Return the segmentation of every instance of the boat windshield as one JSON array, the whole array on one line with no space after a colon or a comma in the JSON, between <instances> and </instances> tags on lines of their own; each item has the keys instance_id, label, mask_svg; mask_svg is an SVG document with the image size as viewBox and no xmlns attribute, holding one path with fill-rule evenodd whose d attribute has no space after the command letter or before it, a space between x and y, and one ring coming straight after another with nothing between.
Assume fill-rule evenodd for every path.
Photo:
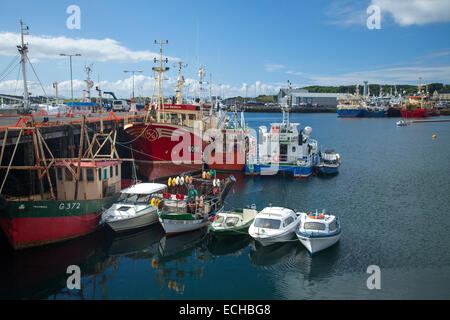
<instances>
[{"instance_id":1,"label":"boat windshield","mask_svg":"<svg viewBox=\"0 0 450 320\"><path fill-rule=\"evenodd\" d=\"M137 204L147 204L149 202L151 195L152 194L141 194L143 195L138 195L138 197L136 201Z\"/></svg>"},{"instance_id":2,"label":"boat windshield","mask_svg":"<svg viewBox=\"0 0 450 320\"><path fill-rule=\"evenodd\" d=\"M320 231L325 230L325 225L323 223L317 222L306 222L304 225L304 229L307 230L313 230Z\"/></svg>"},{"instance_id":3,"label":"boat windshield","mask_svg":"<svg viewBox=\"0 0 450 320\"><path fill-rule=\"evenodd\" d=\"M117 202L127 204L135 204L136 200L137 200L138 196L137 194L132 194L122 193Z\"/></svg>"},{"instance_id":4,"label":"boat windshield","mask_svg":"<svg viewBox=\"0 0 450 320\"><path fill-rule=\"evenodd\" d=\"M219 224L223 223L225 219L224 218L224 217L219 215L214 219L214 223L218 223Z\"/></svg>"},{"instance_id":5,"label":"boat windshield","mask_svg":"<svg viewBox=\"0 0 450 320\"><path fill-rule=\"evenodd\" d=\"M273 229L279 229L280 227L281 222L280 220L261 218L257 218L255 221L255 227Z\"/></svg>"}]
</instances>

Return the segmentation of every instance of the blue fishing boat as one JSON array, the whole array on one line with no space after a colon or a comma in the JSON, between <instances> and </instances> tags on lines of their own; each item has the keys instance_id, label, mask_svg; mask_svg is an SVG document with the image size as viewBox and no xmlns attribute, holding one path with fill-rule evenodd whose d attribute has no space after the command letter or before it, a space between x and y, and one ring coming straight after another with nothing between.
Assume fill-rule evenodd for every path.
<instances>
[{"instance_id":1,"label":"blue fishing boat","mask_svg":"<svg viewBox=\"0 0 450 320\"><path fill-rule=\"evenodd\" d=\"M359 85L356 85L356 89L355 94L348 94L338 97L337 113L338 117L364 117L364 105L365 105L363 97L359 93Z\"/></svg>"}]
</instances>

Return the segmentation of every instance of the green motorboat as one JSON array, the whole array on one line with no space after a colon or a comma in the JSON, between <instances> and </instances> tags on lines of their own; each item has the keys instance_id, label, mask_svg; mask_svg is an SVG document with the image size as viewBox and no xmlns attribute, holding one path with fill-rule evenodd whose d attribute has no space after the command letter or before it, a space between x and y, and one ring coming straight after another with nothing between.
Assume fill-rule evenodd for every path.
<instances>
[{"instance_id":1,"label":"green motorboat","mask_svg":"<svg viewBox=\"0 0 450 320\"><path fill-rule=\"evenodd\" d=\"M237 235L248 234L248 229L255 217L258 212L257 211L255 205L242 209L235 209L231 211L227 212L221 212L217 214L213 222L207 226L212 234L219 237L222 236Z\"/></svg>"}]
</instances>

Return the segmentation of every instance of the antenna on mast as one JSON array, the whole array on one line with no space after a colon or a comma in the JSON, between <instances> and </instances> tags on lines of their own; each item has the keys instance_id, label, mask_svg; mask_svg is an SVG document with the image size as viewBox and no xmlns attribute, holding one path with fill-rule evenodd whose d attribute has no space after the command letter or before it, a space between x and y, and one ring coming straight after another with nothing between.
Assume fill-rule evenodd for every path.
<instances>
[{"instance_id":1,"label":"antenna on mast","mask_svg":"<svg viewBox=\"0 0 450 320\"><path fill-rule=\"evenodd\" d=\"M159 67L152 67L152 70L158 73L158 107L161 109L165 108L164 107L163 86L162 88L163 82L163 73L169 70L169 67L163 67L163 63L168 63L168 58L163 59L163 45L168 44L168 40L158 42L156 39L153 43L161 45L160 46L160 57L158 60L155 56L154 60L154 64L155 63L159 62Z\"/></svg>"},{"instance_id":2,"label":"antenna on mast","mask_svg":"<svg viewBox=\"0 0 450 320\"><path fill-rule=\"evenodd\" d=\"M181 74L181 72L182 68L186 68L187 66L187 64L183 64L182 60L177 63L179 65L178 70L178 77L176 87L176 104L182 104L182 89L185 82L184 78Z\"/></svg>"},{"instance_id":3,"label":"antenna on mast","mask_svg":"<svg viewBox=\"0 0 450 320\"><path fill-rule=\"evenodd\" d=\"M28 50L28 44L24 44L24 35L29 35L29 26L25 25L24 24L21 18L20 20L21 38L21 45L17 46L19 52L21 56L21 61L23 77L24 90L23 97L24 105L24 109L28 109L29 105L29 95L27 83L26 66L26 62Z\"/></svg>"}]
</instances>

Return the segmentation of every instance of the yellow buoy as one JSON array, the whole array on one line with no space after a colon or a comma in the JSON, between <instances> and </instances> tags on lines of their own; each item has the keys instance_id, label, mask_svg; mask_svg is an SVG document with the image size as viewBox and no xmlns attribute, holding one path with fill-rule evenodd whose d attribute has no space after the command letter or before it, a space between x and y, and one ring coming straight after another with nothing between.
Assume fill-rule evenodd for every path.
<instances>
[{"instance_id":1,"label":"yellow buoy","mask_svg":"<svg viewBox=\"0 0 450 320\"><path fill-rule=\"evenodd\" d=\"M155 201L155 205L158 206L159 206L160 201L158 200L160 199L156 199Z\"/></svg>"},{"instance_id":2,"label":"yellow buoy","mask_svg":"<svg viewBox=\"0 0 450 320\"><path fill-rule=\"evenodd\" d=\"M203 171L202 178L205 179L206 179L206 173L207 172Z\"/></svg>"},{"instance_id":3,"label":"yellow buoy","mask_svg":"<svg viewBox=\"0 0 450 320\"><path fill-rule=\"evenodd\" d=\"M151 202L151 206L154 206L155 202L155 198L152 198Z\"/></svg>"},{"instance_id":4,"label":"yellow buoy","mask_svg":"<svg viewBox=\"0 0 450 320\"><path fill-rule=\"evenodd\" d=\"M168 181L168 186L171 186L171 178L169 178Z\"/></svg>"}]
</instances>

